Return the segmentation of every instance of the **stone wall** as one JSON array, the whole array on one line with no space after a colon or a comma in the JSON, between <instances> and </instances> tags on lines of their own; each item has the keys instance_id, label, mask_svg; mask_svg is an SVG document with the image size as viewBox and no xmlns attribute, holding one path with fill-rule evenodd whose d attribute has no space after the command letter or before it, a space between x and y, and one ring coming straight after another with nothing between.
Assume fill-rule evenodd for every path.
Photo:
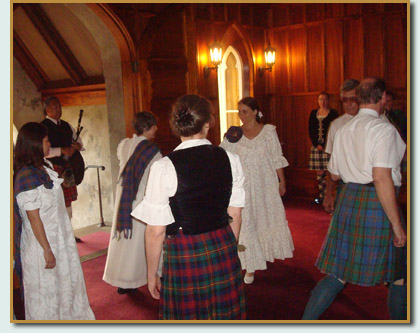
<instances>
[{"instance_id":1,"label":"stone wall","mask_svg":"<svg viewBox=\"0 0 420 333\"><path fill-rule=\"evenodd\" d=\"M27 75L18 61L13 57L13 123L18 130L27 122L41 122L44 118L42 106L41 94L37 89L35 85Z\"/></svg>"},{"instance_id":2,"label":"stone wall","mask_svg":"<svg viewBox=\"0 0 420 333\"><path fill-rule=\"evenodd\" d=\"M80 109L84 110L82 121L83 129L80 136L83 142L85 150L81 152L84 159L85 165L101 165L105 166L105 171L99 170L102 200L103 214L105 222L112 222L113 204L113 192L111 170L111 154L117 154L110 151L107 109L106 105L96 105L92 106L81 106L63 107L63 112L62 119L68 122L76 129ZM100 216L97 171L93 168L90 168L85 171L85 176L83 181L78 187L78 200L72 203L73 215L72 223L75 230L86 226L100 223Z\"/></svg>"}]
</instances>

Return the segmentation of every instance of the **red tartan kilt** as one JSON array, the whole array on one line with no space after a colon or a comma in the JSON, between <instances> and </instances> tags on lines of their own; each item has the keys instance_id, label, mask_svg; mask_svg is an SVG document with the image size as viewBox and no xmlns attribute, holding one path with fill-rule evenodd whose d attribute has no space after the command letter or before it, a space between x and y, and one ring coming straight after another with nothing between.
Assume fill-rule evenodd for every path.
<instances>
[{"instance_id":1,"label":"red tartan kilt","mask_svg":"<svg viewBox=\"0 0 420 333\"><path fill-rule=\"evenodd\" d=\"M227 226L218 230L196 235L184 235L181 229L174 238L165 240L165 244L159 317L166 320L246 320L245 297L244 288L240 262L238 257L236 241L231 228Z\"/></svg>"},{"instance_id":2,"label":"red tartan kilt","mask_svg":"<svg viewBox=\"0 0 420 333\"><path fill-rule=\"evenodd\" d=\"M69 188L61 186L64 194L65 204L66 207L70 207L72 201L76 201L77 199L78 194L77 189L77 185ZM64 170L65 169L61 166L57 165L53 165L55 171L61 176Z\"/></svg>"}]
</instances>

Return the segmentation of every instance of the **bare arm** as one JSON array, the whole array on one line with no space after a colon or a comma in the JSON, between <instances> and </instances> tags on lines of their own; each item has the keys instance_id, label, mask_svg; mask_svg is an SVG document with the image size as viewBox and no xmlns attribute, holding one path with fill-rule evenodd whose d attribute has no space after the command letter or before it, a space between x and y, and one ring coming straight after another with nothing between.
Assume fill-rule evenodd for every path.
<instances>
[{"instance_id":1,"label":"bare arm","mask_svg":"<svg viewBox=\"0 0 420 333\"><path fill-rule=\"evenodd\" d=\"M31 224L31 227L36 238L40 245L44 251L44 257L46 264L45 269L51 269L56 266L56 260L54 255L50 247L50 245L46 236L45 230L41 219L39 213L39 208L34 210L30 210L26 211L29 220Z\"/></svg>"},{"instance_id":2,"label":"bare arm","mask_svg":"<svg viewBox=\"0 0 420 333\"><path fill-rule=\"evenodd\" d=\"M160 279L157 274L158 266L162 250L164 240L165 236L166 226L161 226L147 225L145 233L145 241L146 253L147 269L148 289L151 295L155 299L160 299Z\"/></svg>"},{"instance_id":3,"label":"bare arm","mask_svg":"<svg viewBox=\"0 0 420 333\"><path fill-rule=\"evenodd\" d=\"M230 225L235 236L236 240L238 240L241 226L241 212L242 208L240 207L235 207L229 206L228 208L228 212L229 216L231 216L233 220Z\"/></svg>"},{"instance_id":4,"label":"bare arm","mask_svg":"<svg viewBox=\"0 0 420 333\"><path fill-rule=\"evenodd\" d=\"M279 191L281 196L283 196L286 192L286 182L283 168L279 168L281 169L277 169L276 171L279 181Z\"/></svg>"},{"instance_id":5,"label":"bare arm","mask_svg":"<svg viewBox=\"0 0 420 333\"><path fill-rule=\"evenodd\" d=\"M406 234L402 226L399 213L395 190L393 180L392 182L391 169L387 168L373 167L373 182L376 189L379 200L387 216L391 223L394 234L394 245L397 247L401 247L405 245L406 241Z\"/></svg>"}]
</instances>

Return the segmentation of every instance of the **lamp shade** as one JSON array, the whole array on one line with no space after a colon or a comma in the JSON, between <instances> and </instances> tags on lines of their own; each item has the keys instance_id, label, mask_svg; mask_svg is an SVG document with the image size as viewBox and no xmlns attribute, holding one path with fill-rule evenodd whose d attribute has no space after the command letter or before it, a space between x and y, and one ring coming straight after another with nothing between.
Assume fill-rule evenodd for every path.
<instances>
[{"instance_id":1,"label":"lamp shade","mask_svg":"<svg viewBox=\"0 0 420 333\"><path fill-rule=\"evenodd\" d=\"M267 47L264 51L265 58L265 62L267 66L272 67L275 63L275 55L276 51L275 49L271 47Z\"/></svg>"},{"instance_id":2,"label":"lamp shade","mask_svg":"<svg viewBox=\"0 0 420 333\"><path fill-rule=\"evenodd\" d=\"M222 48L220 44L215 43L210 46L210 53L211 63L215 66L217 66L221 63L222 59Z\"/></svg>"}]
</instances>

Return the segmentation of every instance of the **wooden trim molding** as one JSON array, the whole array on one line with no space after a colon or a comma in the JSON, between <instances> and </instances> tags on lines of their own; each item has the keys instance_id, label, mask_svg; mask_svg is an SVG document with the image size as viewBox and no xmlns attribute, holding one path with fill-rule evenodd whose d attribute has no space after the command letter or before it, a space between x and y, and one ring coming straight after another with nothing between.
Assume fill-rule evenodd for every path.
<instances>
[{"instance_id":1,"label":"wooden trim molding","mask_svg":"<svg viewBox=\"0 0 420 333\"><path fill-rule=\"evenodd\" d=\"M49 96L55 96L59 99L62 106L89 105L106 105L106 93L105 84L103 83L101 84L86 85L71 87L63 88L47 89L41 90L42 100Z\"/></svg>"}]
</instances>

